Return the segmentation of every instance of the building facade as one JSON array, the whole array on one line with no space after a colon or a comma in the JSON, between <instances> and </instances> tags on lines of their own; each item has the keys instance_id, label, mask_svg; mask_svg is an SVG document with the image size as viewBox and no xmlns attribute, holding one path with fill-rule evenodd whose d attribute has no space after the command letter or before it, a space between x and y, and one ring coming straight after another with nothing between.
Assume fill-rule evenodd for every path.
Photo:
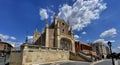
<instances>
[{"instance_id":1,"label":"building facade","mask_svg":"<svg viewBox=\"0 0 120 65\"><path fill-rule=\"evenodd\" d=\"M92 50L95 50L97 54L97 56L99 56L101 58L106 58L107 54L109 54L109 50L107 46L102 42L97 42L93 44L92 44L94 49Z\"/></svg>"},{"instance_id":2,"label":"building facade","mask_svg":"<svg viewBox=\"0 0 120 65\"><path fill-rule=\"evenodd\" d=\"M91 45L90 44L86 44L82 42L78 41L75 41L75 52L77 53L81 52L87 54L93 54L91 55L96 56L96 51L92 50L93 49Z\"/></svg>"},{"instance_id":3,"label":"building facade","mask_svg":"<svg viewBox=\"0 0 120 65\"><path fill-rule=\"evenodd\" d=\"M3 56L5 51L10 52L13 48L14 47L10 44L6 42L2 42L1 38L0 41L0 56Z\"/></svg>"},{"instance_id":4,"label":"building facade","mask_svg":"<svg viewBox=\"0 0 120 65\"><path fill-rule=\"evenodd\" d=\"M40 35L39 36L39 31L38 33L37 28L35 31L33 37L33 44L47 47L56 48L63 49L75 52L74 43L74 35L72 31L72 29L69 24L70 23L66 23L63 19L58 19L55 14L54 17L52 24L50 26L48 25L48 21L46 21L46 25L45 29L42 29L42 31Z\"/></svg>"}]
</instances>

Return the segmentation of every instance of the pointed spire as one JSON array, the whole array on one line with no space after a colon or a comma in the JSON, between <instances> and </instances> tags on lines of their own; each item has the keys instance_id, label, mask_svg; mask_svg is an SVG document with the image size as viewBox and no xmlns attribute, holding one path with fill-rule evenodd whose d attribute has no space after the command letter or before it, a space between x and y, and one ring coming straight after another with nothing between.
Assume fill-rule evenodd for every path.
<instances>
[{"instance_id":1,"label":"pointed spire","mask_svg":"<svg viewBox=\"0 0 120 65\"><path fill-rule=\"evenodd\" d=\"M56 26L57 22L57 16L55 12L54 14L54 23Z\"/></svg>"},{"instance_id":2,"label":"pointed spire","mask_svg":"<svg viewBox=\"0 0 120 65\"><path fill-rule=\"evenodd\" d=\"M33 43L35 43L39 36L39 33L37 28L36 28L33 35Z\"/></svg>"},{"instance_id":3,"label":"pointed spire","mask_svg":"<svg viewBox=\"0 0 120 65\"><path fill-rule=\"evenodd\" d=\"M34 33L37 32L38 32L38 31L37 27L34 32Z\"/></svg>"},{"instance_id":4,"label":"pointed spire","mask_svg":"<svg viewBox=\"0 0 120 65\"><path fill-rule=\"evenodd\" d=\"M44 28L42 28L42 35L44 32Z\"/></svg>"},{"instance_id":5,"label":"pointed spire","mask_svg":"<svg viewBox=\"0 0 120 65\"><path fill-rule=\"evenodd\" d=\"M49 25L48 24L48 19L46 19L46 27L47 29Z\"/></svg>"},{"instance_id":6,"label":"pointed spire","mask_svg":"<svg viewBox=\"0 0 120 65\"><path fill-rule=\"evenodd\" d=\"M56 13L54 11L54 19L58 18L57 17Z\"/></svg>"},{"instance_id":7,"label":"pointed spire","mask_svg":"<svg viewBox=\"0 0 120 65\"><path fill-rule=\"evenodd\" d=\"M26 38L25 43L28 43L28 32L26 32Z\"/></svg>"}]
</instances>

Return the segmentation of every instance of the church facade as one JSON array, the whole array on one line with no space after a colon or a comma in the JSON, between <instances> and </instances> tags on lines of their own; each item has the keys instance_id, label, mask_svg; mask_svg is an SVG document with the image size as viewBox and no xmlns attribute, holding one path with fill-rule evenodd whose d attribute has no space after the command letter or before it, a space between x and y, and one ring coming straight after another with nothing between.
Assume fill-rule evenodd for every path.
<instances>
[{"instance_id":1,"label":"church facade","mask_svg":"<svg viewBox=\"0 0 120 65\"><path fill-rule=\"evenodd\" d=\"M37 30L37 28L34 32L33 39L33 43L34 45L38 45L46 47L55 48L67 50L74 52L75 52L75 49L74 46L75 48L74 41L75 43L74 39L74 35L72 31L72 27L71 29L69 22L67 23L62 19L58 19L56 15L54 15L54 17L53 21L51 25L48 25L48 21L46 19L46 26L44 30L43 28L41 33L40 35L38 31Z\"/></svg>"}]
</instances>

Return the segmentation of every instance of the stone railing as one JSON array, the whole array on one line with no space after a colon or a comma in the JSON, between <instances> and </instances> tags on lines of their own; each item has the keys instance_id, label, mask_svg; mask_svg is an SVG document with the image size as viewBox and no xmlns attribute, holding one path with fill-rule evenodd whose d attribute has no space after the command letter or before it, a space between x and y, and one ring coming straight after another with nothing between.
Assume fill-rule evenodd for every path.
<instances>
[{"instance_id":1,"label":"stone railing","mask_svg":"<svg viewBox=\"0 0 120 65\"><path fill-rule=\"evenodd\" d=\"M26 45L25 44L24 49L31 50L42 50L46 51L44 50L48 51L46 50L55 51L68 51L68 49L64 49L55 47L48 47L35 45Z\"/></svg>"}]
</instances>

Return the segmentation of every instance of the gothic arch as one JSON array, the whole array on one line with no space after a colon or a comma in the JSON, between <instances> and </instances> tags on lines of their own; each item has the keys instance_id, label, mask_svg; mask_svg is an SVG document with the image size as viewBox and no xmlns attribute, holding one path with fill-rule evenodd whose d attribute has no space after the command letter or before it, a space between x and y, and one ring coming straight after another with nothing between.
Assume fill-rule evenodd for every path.
<instances>
[{"instance_id":1,"label":"gothic arch","mask_svg":"<svg viewBox=\"0 0 120 65\"><path fill-rule=\"evenodd\" d=\"M66 38L61 38L60 41L60 48L63 49L67 50L72 51L72 41L70 39Z\"/></svg>"}]
</instances>

